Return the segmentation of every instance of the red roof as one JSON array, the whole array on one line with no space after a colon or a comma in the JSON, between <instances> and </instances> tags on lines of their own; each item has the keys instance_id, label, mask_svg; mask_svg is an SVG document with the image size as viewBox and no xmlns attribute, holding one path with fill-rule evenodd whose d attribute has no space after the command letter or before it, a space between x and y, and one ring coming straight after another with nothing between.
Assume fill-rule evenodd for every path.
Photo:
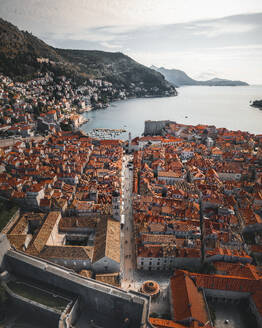
<instances>
[{"instance_id":1,"label":"red roof","mask_svg":"<svg viewBox=\"0 0 262 328\"><path fill-rule=\"evenodd\" d=\"M173 310L174 316L174 320L180 321L192 318L204 324L209 320L207 311L206 306L202 292L198 290L198 289L188 274L184 271L178 270L175 274L171 279L170 282L172 297Z\"/></svg>"}]
</instances>

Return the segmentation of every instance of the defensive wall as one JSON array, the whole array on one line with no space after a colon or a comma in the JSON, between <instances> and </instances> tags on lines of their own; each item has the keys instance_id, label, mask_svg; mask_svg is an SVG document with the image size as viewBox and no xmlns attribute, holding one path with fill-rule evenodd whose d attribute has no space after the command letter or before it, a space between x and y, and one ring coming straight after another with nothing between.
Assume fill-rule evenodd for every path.
<instances>
[{"instance_id":1,"label":"defensive wall","mask_svg":"<svg viewBox=\"0 0 262 328\"><path fill-rule=\"evenodd\" d=\"M38 141L36 142L41 141L47 138L47 137L40 136L36 136L30 137L22 138L22 136L18 138L16 137L12 137L3 139L2 137L0 140L0 147L6 147L15 145L17 142L21 142Z\"/></svg>"},{"instance_id":2,"label":"defensive wall","mask_svg":"<svg viewBox=\"0 0 262 328\"><path fill-rule=\"evenodd\" d=\"M3 285L8 296L8 298L11 302L11 304L20 309L24 312L28 313L29 315L33 315L37 316L43 321L48 323L50 327L58 327L58 325L61 315L61 313L49 307L34 301L30 300L19 295L15 293L4 283Z\"/></svg>"},{"instance_id":3,"label":"defensive wall","mask_svg":"<svg viewBox=\"0 0 262 328\"><path fill-rule=\"evenodd\" d=\"M4 271L5 267L4 259L5 255L7 252L11 247L9 242L6 236L2 234L0 234L0 272Z\"/></svg>"},{"instance_id":4,"label":"defensive wall","mask_svg":"<svg viewBox=\"0 0 262 328\"><path fill-rule=\"evenodd\" d=\"M165 127L168 123L172 123L172 121L167 120L159 121L155 121L147 120L146 122L145 120L144 135L144 136L151 135L161 135L162 133L163 128L165 128Z\"/></svg>"},{"instance_id":5,"label":"defensive wall","mask_svg":"<svg viewBox=\"0 0 262 328\"><path fill-rule=\"evenodd\" d=\"M10 245L5 236L0 235L1 240L0 249L0 263L2 263L2 269L6 270L13 275L22 276L35 282L46 284L55 288L60 289L77 296L79 300L79 312L88 311L91 319L97 315L103 315L106 319L104 327L110 327L119 328L123 327L138 328L142 328L149 327L148 318L149 313L150 297L133 291L124 291L119 288L115 287L87 278L83 277L68 269L44 260L35 257L29 256L21 252L13 250Z\"/></svg>"}]
</instances>

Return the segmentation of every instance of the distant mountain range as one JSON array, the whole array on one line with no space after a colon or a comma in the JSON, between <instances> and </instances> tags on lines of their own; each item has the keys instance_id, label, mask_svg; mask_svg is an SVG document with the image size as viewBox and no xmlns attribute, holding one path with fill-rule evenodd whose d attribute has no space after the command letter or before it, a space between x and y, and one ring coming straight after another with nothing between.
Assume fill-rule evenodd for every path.
<instances>
[{"instance_id":1,"label":"distant mountain range","mask_svg":"<svg viewBox=\"0 0 262 328\"><path fill-rule=\"evenodd\" d=\"M100 79L108 81L112 83L114 87L119 89L124 88L127 90L138 90L135 92L143 96L143 92L147 95L168 95L177 94L174 86L165 80L164 76L158 72L140 64L124 54L119 52L115 53L91 50L74 50L60 49L52 47L28 32L22 31L12 24L0 18L0 72L10 77L16 81L25 81L37 77L39 73L52 72L56 75L64 75L80 85L88 79Z\"/></svg>"},{"instance_id":2,"label":"distant mountain range","mask_svg":"<svg viewBox=\"0 0 262 328\"><path fill-rule=\"evenodd\" d=\"M167 69L163 67L158 68L158 67L152 65L151 68L163 74L167 81L168 81L177 87L182 86L190 85L211 86L245 86L249 85L245 82L241 81L236 81L224 79L217 78L209 79L211 80L201 81L195 80L189 77L184 71L175 69Z\"/></svg>"}]
</instances>

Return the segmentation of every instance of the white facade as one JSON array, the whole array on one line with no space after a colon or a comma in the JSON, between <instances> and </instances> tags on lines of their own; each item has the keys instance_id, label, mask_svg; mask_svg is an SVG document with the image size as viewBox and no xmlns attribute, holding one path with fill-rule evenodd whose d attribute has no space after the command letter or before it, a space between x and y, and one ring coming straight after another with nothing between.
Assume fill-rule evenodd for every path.
<instances>
[{"instance_id":1,"label":"white facade","mask_svg":"<svg viewBox=\"0 0 262 328\"><path fill-rule=\"evenodd\" d=\"M143 257L139 257L138 255L137 260L137 269L140 270L152 271L161 270L170 270L174 268L175 261L175 257L161 257L157 258Z\"/></svg>"},{"instance_id":2,"label":"white facade","mask_svg":"<svg viewBox=\"0 0 262 328\"><path fill-rule=\"evenodd\" d=\"M179 267L189 265L196 265L196 266L200 264L200 258L198 257L193 258L185 257L176 257L172 256L168 257L161 257L157 258L143 257L138 256L137 259L137 269L139 270L152 271L160 271L171 270L177 267Z\"/></svg>"}]
</instances>

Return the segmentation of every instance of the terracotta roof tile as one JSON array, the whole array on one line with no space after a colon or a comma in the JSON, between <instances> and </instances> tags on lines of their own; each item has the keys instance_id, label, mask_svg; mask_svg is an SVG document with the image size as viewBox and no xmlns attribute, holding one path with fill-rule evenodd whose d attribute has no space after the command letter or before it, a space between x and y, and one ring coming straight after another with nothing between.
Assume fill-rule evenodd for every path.
<instances>
[{"instance_id":1,"label":"terracotta roof tile","mask_svg":"<svg viewBox=\"0 0 262 328\"><path fill-rule=\"evenodd\" d=\"M99 260L104 257L107 257L119 263L120 263L120 222L114 220L106 216L101 218L97 226L94 247L93 263Z\"/></svg>"},{"instance_id":2,"label":"terracotta roof tile","mask_svg":"<svg viewBox=\"0 0 262 328\"><path fill-rule=\"evenodd\" d=\"M209 320L207 311L202 291L199 291L190 276L183 271L178 270L170 280L170 286L172 295L172 299L174 318L176 321L180 321L185 320L191 318L204 324Z\"/></svg>"}]
</instances>

